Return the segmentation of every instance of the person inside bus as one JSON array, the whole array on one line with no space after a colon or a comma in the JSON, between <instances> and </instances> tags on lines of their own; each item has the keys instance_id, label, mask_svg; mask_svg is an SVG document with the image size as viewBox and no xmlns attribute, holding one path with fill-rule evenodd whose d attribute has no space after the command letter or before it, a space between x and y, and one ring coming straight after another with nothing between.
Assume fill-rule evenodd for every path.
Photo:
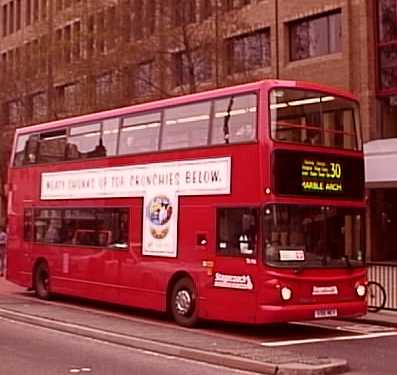
<instances>
[{"instance_id":1,"label":"person inside bus","mask_svg":"<svg viewBox=\"0 0 397 375\"><path fill-rule=\"evenodd\" d=\"M99 140L99 144L96 146L94 150L88 152L87 155L88 158L99 157L105 157L107 153L106 147L103 144L102 136Z\"/></svg>"},{"instance_id":2,"label":"person inside bus","mask_svg":"<svg viewBox=\"0 0 397 375\"><path fill-rule=\"evenodd\" d=\"M256 218L254 214L243 214L242 219L242 231L238 237L238 242L241 255L250 255L254 254L255 250L256 240L257 236L256 223Z\"/></svg>"},{"instance_id":3,"label":"person inside bus","mask_svg":"<svg viewBox=\"0 0 397 375\"><path fill-rule=\"evenodd\" d=\"M24 156L24 164L35 164L37 161L37 157L38 151L40 144L40 142L37 135L31 135L27 141L25 145Z\"/></svg>"},{"instance_id":4,"label":"person inside bus","mask_svg":"<svg viewBox=\"0 0 397 375\"><path fill-rule=\"evenodd\" d=\"M60 236L59 229L58 225L57 220L51 219L47 230L44 239L44 241L50 243L59 243L60 241Z\"/></svg>"},{"instance_id":5,"label":"person inside bus","mask_svg":"<svg viewBox=\"0 0 397 375\"><path fill-rule=\"evenodd\" d=\"M65 151L65 159L68 160L72 160L79 159L81 155L76 144L70 143L69 142L66 146Z\"/></svg>"}]
</instances>

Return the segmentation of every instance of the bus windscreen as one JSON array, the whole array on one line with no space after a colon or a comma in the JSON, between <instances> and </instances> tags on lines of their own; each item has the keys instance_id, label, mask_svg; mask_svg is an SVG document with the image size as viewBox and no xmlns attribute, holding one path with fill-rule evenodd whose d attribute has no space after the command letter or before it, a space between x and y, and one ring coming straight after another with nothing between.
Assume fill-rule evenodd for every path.
<instances>
[{"instance_id":1,"label":"bus windscreen","mask_svg":"<svg viewBox=\"0 0 397 375\"><path fill-rule=\"evenodd\" d=\"M362 149L359 128L359 113L358 104L353 100L315 91L300 89L279 88L271 90L269 98L270 104L271 135L274 140L282 142L305 144L342 149L358 150Z\"/></svg>"}]
</instances>

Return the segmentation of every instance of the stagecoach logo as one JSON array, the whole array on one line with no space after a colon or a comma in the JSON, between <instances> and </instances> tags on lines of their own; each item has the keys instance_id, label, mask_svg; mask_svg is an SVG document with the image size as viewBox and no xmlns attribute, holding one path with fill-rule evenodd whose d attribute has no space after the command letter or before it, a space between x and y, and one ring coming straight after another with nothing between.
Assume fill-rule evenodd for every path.
<instances>
[{"instance_id":1,"label":"stagecoach logo","mask_svg":"<svg viewBox=\"0 0 397 375\"><path fill-rule=\"evenodd\" d=\"M219 287L237 289L252 290L253 288L253 284L250 276L248 275L231 275L223 274L218 272L215 274L214 285L215 287Z\"/></svg>"}]
</instances>

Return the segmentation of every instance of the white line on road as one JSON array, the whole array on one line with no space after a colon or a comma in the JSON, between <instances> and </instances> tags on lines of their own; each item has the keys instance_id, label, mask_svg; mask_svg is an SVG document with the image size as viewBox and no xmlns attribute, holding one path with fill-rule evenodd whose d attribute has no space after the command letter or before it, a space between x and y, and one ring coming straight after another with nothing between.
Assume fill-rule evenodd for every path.
<instances>
[{"instance_id":1,"label":"white line on road","mask_svg":"<svg viewBox=\"0 0 397 375\"><path fill-rule=\"evenodd\" d=\"M340 341L356 340L369 339L390 336L396 336L397 332L382 332L378 333L374 333L365 335L343 336L339 337L321 338L295 340L293 340L274 342L262 342L261 345L267 347L276 347L296 345L304 344L317 343L325 342Z\"/></svg>"}]
</instances>

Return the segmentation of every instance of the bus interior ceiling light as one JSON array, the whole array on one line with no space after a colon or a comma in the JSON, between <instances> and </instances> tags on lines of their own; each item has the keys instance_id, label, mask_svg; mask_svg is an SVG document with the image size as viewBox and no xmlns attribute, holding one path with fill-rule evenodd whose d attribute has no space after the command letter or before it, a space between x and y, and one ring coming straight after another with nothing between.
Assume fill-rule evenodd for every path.
<instances>
[{"instance_id":1,"label":"bus interior ceiling light","mask_svg":"<svg viewBox=\"0 0 397 375\"><path fill-rule=\"evenodd\" d=\"M286 103L284 102L273 104L269 107L272 109L285 108L289 106L300 106L309 104L313 104L327 102L335 100L335 97L331 96L325 96L323 97L309 98L290 101Z\"/></svg>"}]
</instances>

